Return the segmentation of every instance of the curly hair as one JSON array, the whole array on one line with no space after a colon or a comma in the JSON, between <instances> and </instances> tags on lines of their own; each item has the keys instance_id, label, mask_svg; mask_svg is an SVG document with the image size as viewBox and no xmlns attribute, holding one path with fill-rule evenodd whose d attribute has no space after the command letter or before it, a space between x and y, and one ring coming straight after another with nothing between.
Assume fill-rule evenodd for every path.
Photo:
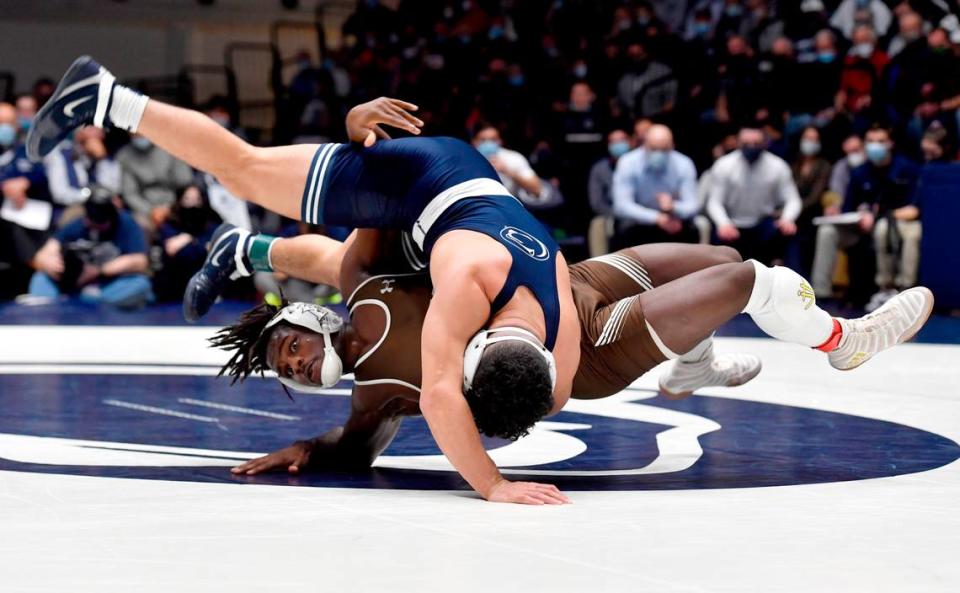
<instances>
[{"instance_id":1,"label":"curly hair","mask_svg":"<svg viewBox=\"0 0 960 593\"><path fill-rule=\"evenodd\" d=\"M234 354L218 372L218 377L228 374L232 377L231 385L239 381L242 382L253 373L258 372L262 375L269 369L266 360L266 351L272 331L264 334L263 331L268 322L276 315L278 311L290 303L282 298L279 307L267 303L263 303L242 314L237 323L220 329L214 336L208 339L212 346Z\"/></svg>"},{"instance_id":2,"label":"curly hair","mask_svg":"<svg viewBox=\"0 0 960 593\"><path fill-rule=\"evenodd\" d=\"M494 344L487 348L483 355L471 389L464 395L472 412L479 431L488 436L515 440L529 433L529 429L549 412L554 403L549 369L543 357L529 344L511 341Z\"/></svg>"}]
</instances>

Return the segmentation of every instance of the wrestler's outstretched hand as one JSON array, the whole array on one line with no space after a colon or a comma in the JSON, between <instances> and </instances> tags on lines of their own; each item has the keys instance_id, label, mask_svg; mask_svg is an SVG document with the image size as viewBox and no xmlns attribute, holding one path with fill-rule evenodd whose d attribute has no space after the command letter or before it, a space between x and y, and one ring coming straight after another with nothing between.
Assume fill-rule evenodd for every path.
<instances>
[{"instance_id":1,"label":"wrestler's outstretched hand","mask_svg":"<svg viewBox=\"0 0 960 593\"><path fill-rule=\"evenodd\" d=\"M231 469L232 473L236 475L255 475L261 473L285 469L292 474L297 474L304 469L309 461L313 446L308 441L297 441L293 445L267 455L251 460Z\"/></svg>"},{"instance_id":2,"label":"wrestler's outstretched hand","mask_svg":"<svg viewBox=\"0 0 960 593\"><path fill-rule=\"evenodd\" d=\"M528 482L513 482L503 479L492 488L486 499L491 502L502 502L535 505L558 505L571 503L572 502L553 485Z\"/></svg>"},{"instance_id":3,"label":"wrestler's outstretched hand","mask_svg":"<svg viewBox=\"0 0 960 593\"><path fill-rule=\"evenodd\" d=\"M366 147L372 146L378 138L383 139L390 139L390 135L382 129L382 125L404 130L412 134L419 135L424 122L414 116L410 112L419 110L416 105L396 99L382 97L356 106L349 111L346 120L348 136L352 142L362 143Z\"/></svg>"}]
</instances>

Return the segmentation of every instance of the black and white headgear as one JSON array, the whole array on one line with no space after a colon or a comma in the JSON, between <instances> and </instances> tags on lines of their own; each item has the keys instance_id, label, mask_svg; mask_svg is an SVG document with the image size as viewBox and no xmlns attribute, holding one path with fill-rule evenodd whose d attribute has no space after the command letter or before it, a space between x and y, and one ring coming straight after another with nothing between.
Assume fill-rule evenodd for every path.
<instances>
[{"instance_id":1,"label":"black and white headgear","mask_svg":"<svg viewBox=\"0 0 960 593\"><path fill-rule=\"evenodd\" d=\"M266 332L282 321L311 331L322 335L324 342L324 357L321 369L321 386L306 385L284 376L277 377L283 385L300 392L315 393L333 386L339 382L343 373L343 363L332 344L331 336L341 331L343 327L343 319L331 309L310 303L292 303L282 308L264 327L263 332Z\"/></svg>"},{"instance_id":2,"label":"black and white headgear","mask_svg":"<svg viewBox=\"0 0 960 593\"><path fill-rule=\"evenodd\" d=\"M464 354L463 385L464 392L470 390L484 351L487 345L499 342L518 341L526 343L536 348L547 364L551 381L551 391L556 387L556 363L553 355L539 340L535 335L524 329L517 327L505 326L487 330L482 330L475 335L468 344ZM522 335L503 335L496 337L489 337L493 334L507 331L517 333Z\"/></svg>"}]
</instances>

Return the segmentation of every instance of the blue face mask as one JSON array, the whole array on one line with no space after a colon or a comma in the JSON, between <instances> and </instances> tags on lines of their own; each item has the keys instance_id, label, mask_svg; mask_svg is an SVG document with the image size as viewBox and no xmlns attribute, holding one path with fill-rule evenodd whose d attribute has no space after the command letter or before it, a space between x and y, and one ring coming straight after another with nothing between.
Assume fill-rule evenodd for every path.
<instances>
[{"instance_id":1,"label":"blue face mask","mask_svg":"<svg viewBox=\"0 0 960 593\"><path fill-rule=\"evenodd\" d=\"M497 142L490 140L486 140L479 143L476 148L484 157L490 157L496 154L500 150L500 146Z\"/></svg>"},{"instance_id":2,"label":"blue face mask","mask_svg":"<svg viewBox=\"0 0 960 593\"><path fill-rule=\"evenodd\" d=\"M725 7L724 11L727 16L733 18L741 16L743 12L742 6L736 4L732 4Z\"/></svg>"},{"instance_id":3,"label":"blue face mask","mask_svg":"<svg viewBox=\"0 0 960 593\"><path fill-rule=\"evenodd\" d=\"M818 61L822 63L831 63L836 59L836 54L833 52L826 51L828 52L818 52L817 57Z\"/></svg>"},{"instance_id":4,"label":"blue face mask","mask_svg":"<svg viewBox=\"0 0 960 593\"><path fill-rule=\"evenodd\" d=\"M510 76L508 80L509 84L515 87L523 86L525 82L525 76L520 74Z\"/></svg>"},{"instance_id":5,"label":"blue face mask","mask_svg":"<svg viewBox=\"0 0 960 593\"><path fill-rule=\"evenodd\" d=\"M658 150L650 150L652 151L647 151L646 160L647 167L655 171L663 171L666 167L668 158L668 154L666 151Z\"/></svg>"},{"instance_id":6,"label":"blue face mask","mask_svg":"<svg viewBox=\"0 0 960 593\"><path fill-rule=\"evenodd\" d=\"M708 36L711 30L711 24L708 22L699 21L694 23L693 30L695 35L699 37L704 37Z\"/></svg>"},{"instance_id":7,"label":"blue face mask","mask_svg":"<svg viewBox=\"0 0 960 593\"><path fill-rule=\"evenodd\" d=\"M867 157L873 164L878 164L886 160L889 154L888 148L886 144L879 142L867 142L865 149Z\"/></svg>"},{"instance_id":8,"label":"blue face mask","mask_svg":"<svg viewBox=\"0 0 960 593\"><path fill-rule=\"evenodd\" d=\"M608 150L611 157L615 158L619 158L625 154L630 151L630 144L625 141L620 141L608 144Z\"/></svg>"},{"instance_id":9,"label":"blue face mask","mask_svg":"<svg viewBox=\"0 0 960 593\"><path fill-rule=\"evenodd\" d=\"M491 40L495 40L501 38L504 34L504 28L496 25L491 27L489 30L488 35Z\"/></svg>"},{"instance_id":10,"label":"blue face mask","mask_svg":"<svg viewBox=\"0 0 960 593\"><path fill-rule=\"evenodd\" d=\"M23 132L27 132L31 127L33 119L21 116L18 116L18 123L19 129Z\"/></svg>"},{"instance_id":11,"label":"blue face mask","mask_svg":"<svg viewBox=\"0 0 960 593\"><path fill-rule=\"evenodd\" d=\"M152 147L152 142L145 137L141 136L137 136L131 139L131 144L137 149L141 151L146 151Z\"/></svg>"},{"instance_id":12,"label":"blue face mask","mask_svg":"<svg viewBox=\"0 0 960 593\"><path fill-rule=\"evenodd\" d=\"M0 125L0 146L5 148L14 144L17 134L17 130L12 124L5 123Z\"/></svg>"}]
</instances>

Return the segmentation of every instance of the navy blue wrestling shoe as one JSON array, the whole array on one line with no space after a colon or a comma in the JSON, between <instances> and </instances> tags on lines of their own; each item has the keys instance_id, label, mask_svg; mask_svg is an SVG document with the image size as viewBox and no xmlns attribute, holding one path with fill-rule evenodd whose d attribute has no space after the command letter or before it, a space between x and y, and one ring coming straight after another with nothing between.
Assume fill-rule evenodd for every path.
<instances>
[{"instance_id":1,"label":"navy blue wrestling shoe","mask_svg":"<svg viewBox=\"0 0 960 593\"><path fill-rule=\"evenodd\" d=\"M188 322L195 322L206 314L226 287L232 280L252 274L252 267L246 255L246 247L251 235L249 231L224 222L216 230L211 240L207 257L203 266L190 280L186 288L183 299L183 315Z\"/></svg>"},{"instance_id":2,"label":"navy blue wrestling shoe","mask_svg":"<svg viewBox=\"0 0 960 593\"><path fill-rule=\"evenodd\" d=\"M48 154L72 131L81 126L94 125L101 128L109 124L107 119L115 77L89 56L82 56L73 62L59 83L54 93L36 116L26 139L26 150L28 158L36 162Z\"/></svg>"}]
</instances>

